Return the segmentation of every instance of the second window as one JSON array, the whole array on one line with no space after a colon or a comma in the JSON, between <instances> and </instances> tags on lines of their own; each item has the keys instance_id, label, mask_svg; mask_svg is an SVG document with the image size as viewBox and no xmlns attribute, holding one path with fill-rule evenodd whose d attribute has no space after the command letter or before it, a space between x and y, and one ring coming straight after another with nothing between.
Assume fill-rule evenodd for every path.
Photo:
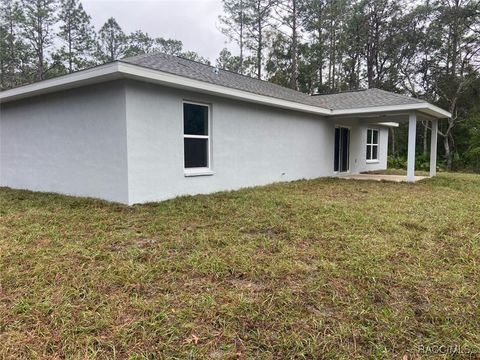
<instances>
[{"instance_id":1,"label":"second window","mask_svg":"<svg viewBox=\"0 0 480 360\"><path fill-rule=\"evenodd\" d=\"M366 160L369 161L377 161L378 159L378 147L379 131L375 129L368 129L367 131L367 135L366 156Z\"/></svg>"}]
</instances>

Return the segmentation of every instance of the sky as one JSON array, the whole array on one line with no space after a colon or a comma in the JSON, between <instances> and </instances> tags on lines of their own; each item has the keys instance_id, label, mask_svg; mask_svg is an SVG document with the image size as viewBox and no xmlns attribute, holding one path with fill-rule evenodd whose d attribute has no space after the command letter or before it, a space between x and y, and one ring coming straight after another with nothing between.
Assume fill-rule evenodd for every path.
<instances>
[{"instance_id":1,"label":"sky","mask_svg":"<svg viewBox=\"0 0 480 360\"><path fill-rule=\"evenodd\" d=\"M148 33L152 37L160 37L177 39L182 41L184 45L184 50L192 50L214 62L221 50L225 47L235 51L235 45L229 42L219 29L219 23L218 16L222 14L222 0L82 0L83 7L92 18L92 22L97 31L109 17L114 17L122 28L125 33L141 30Z\"/></svg>"}]
</instances>

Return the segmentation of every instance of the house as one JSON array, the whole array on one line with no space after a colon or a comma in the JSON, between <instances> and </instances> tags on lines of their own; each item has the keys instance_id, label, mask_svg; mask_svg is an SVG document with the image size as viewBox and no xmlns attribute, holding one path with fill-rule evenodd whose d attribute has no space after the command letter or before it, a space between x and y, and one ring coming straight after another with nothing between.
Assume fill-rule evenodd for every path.
<instances>
[{"instance_id":1,"label":"house","mask_svg":"<svg viewBox=\"0 0 480 360\"><path fill-rule=\"evenodd\" d=\"M436 174L437 119L449 117L449 113L427 102L376 89L324 95L312 96L273 84L170 55L155 53L128 58L56 78L0 92L0 186L93 197L129 204L163 200L181 195L206 193L298 179L308 179L347 173L353 174L386 168L389 127L401 121L409 122L408 179L414 181L416 122L422 120L432 123L431 162L431 176Z\"/></svg>"}]
</instances>

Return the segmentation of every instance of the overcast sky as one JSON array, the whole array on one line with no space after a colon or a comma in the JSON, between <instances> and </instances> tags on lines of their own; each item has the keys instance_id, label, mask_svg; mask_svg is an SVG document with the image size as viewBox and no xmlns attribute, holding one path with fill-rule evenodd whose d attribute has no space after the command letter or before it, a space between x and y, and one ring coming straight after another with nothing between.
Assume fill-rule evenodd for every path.
<instances>
[{"instance_id":1,"label":"overcast sky","mask_svg":"<svg viewBox=\"0 0 480 360\"><path fill-rule=\"evenodd\" d=\"M83 7L91 17L97 31L109 17L114 17L126 34L136 30L141 30L148 33L152 37L174 38L183 42L185 50L192 50L214 62L221 50L225 47L235 50L234 44L228 43L227 39L218 29L219 24L218 17L222 12L222 5L221 0L82 0Z\"/></svg>"}]
</instances>

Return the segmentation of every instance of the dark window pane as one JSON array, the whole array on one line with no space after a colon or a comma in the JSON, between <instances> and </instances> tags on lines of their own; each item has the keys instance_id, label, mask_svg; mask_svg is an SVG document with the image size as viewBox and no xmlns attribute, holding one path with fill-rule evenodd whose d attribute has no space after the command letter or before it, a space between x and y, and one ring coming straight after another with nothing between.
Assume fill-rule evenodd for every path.
<instances>
[{"instance_id":1,"label":"dark window pane","mask_svg":"<svg viewBox=\"0 0 480 360\"><path fill-rule=\"evenodd\" d=\"M200 105L184 103L184 134L195 135L208 135L208 107Z\"/></svg>"},{"instance_id":2,"label":"dark window pane","mask_svg":"<svg viewBox=\"0 0 480 360\"><path fill-rule=\"evenodd\" d=\"M208 167L208 139L184 138L184 148L185 164L185 168Z\"/></svg>"},{"instance_id":3,"label":"dark window pane","mask_svg":"<svg viewBox=\"0 0 480 360\"><path fill-rule=\"evenodd\" d=\"M340 130L339 128L335 128L335 139L334 158L334 171L339 171L339 166L340 146Z\"/></svg>"},{"instance_id":4,"label":"dark window pane","mask_svg":"<svg viewBox=\"0 0 480 360\"><path fill-rule=\"evenodd\" d=\"M372 130L367 130L367 144L370 144L372 139Z\"/></svg>"},{"instance_id":5,"label":"dark window pane","mask_svg":"<svg viewBox=\"0 0 480 360\"><path fill-rule=\"evenodd\" d=\"M368 145L366 147L366 158L367 160L371 160L371 156L370 151L371 147L372 146Z\"/></svg>"},{"instance_id":6,"label":"dark window pane","mask_svg":"<svg viewBox=\"0 0 480 360\"><path fill-rule=\"evenodd\" d=\"M373 131L373 142L371 143L375 144L378 144L378 131Z\"/></svg>"},{"instance_id":7,"label":"dark window pane","mask_svg":"<svg viewBox=\"0 0 480 360\"><path fill-rule=\"evenodd\" d=\"M377 160L378 158L378 147L376 146L372 146L372 160Z\"/></svg>"}]
</instances>

